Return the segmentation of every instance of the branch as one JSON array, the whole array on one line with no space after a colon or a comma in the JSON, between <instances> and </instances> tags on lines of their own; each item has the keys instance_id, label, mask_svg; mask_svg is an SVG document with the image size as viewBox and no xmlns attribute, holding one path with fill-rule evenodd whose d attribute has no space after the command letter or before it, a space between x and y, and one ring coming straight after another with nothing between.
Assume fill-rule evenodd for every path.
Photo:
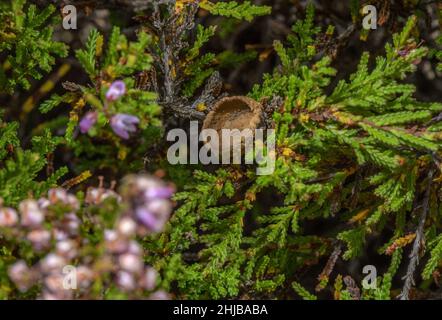
<instances>
[{"instance_id":1,"label":"branch","mask_svg":"<svg viewBox=\"0 0 442 320\"><path fill-rule=\"evenodd\" d=\"M422 212L416 232L416 237L414 241L412 251L408 258L410 258L408 266L406 275L401 279L406 279L401 293L398 298L402 300L409 300L409 295L411 287L415 285L414 273L419 263L419 255L421 247L424 242L425 238L424 233L424 227L425 223L429 210L429 205L431 188L433 177L435 171L433 167L428 174L428 183L427 187L423 201L422 208Z\"/></svg>"},{"instance_id":2,"label":"branch","mask_svg":"<svg viewBox=\"0 0 442 320\"><path fill-rule=\"evenodd\" d=\"M47 6L51 4L57 6L55 7L60 8L70 4L80 8L90 7L98 9L105 8L110 9L114 9L130 11L136 11L134 12L145 10L151 7L155 0L60 0L31 0L30 2L42 7Z\"/></svg>"}]
</instances>

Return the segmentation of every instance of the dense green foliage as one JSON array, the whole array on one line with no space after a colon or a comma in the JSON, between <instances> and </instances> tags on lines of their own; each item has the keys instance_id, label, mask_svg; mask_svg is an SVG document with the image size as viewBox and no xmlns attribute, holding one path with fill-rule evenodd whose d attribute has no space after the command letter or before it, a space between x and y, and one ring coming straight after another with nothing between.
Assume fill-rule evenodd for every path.
<instances>
[{"instance_id":1,"label":"dense green foliage","mask_svg":"<svg viewBox=\"0 0 442 320\"><path fill-rule=\"evenodd\" d=\"M67 47L62 43L52 41L53 28L47 25L48 18L54 14L55 6L50 6L39 12L34 4L24 9L26 0L19 0L17 1L5 1L0 4L0 52L6 52L8 57L2 62L4 67L0 69L0 90L5 90L12 94L15 87L19 85L26 89L30 88L29 78L41 79L44 72L49 72L55 63L54 55L63 57L67 55Z\"/></svg>"},{"instance_id":2,"label":"dense green foliage","mask_svg":"<svg viewBox=\"0 0 442 320\"><path fill-rule=\"evenodd\" d=\"M13 112L0 122L0 195L5 205L15 207L26 198L37 199L64 179L64 186L78 188L78 199L90 184L89 177L104 176L105 181L118 180L128 173L153 172L176 185L175 209L163 232L138 238L147 253L143 259L160 272L160 287L180 299L256 298L351 299L380 299L425 297L437 283L442 259L441 196L442 100L419 99L414 76L423 60L434 68L435 76L440 78L442 56L440 35L433 43L421 43L422 14L418 0L405 17L393 17L394 28L385 27L383 31L389 33L382 50L360 54L356 68L344 74L339 68L338 44L345 46L345 39L337 35L337 26L319 24L313 4L303 5L303 19L298 17L285 36L261 52L252 45L237 53L234 47L216 52L207 49L212 40L227 37L238 23L246 24L272 14L272 5L255 5L249 1L176 1L153 5L136 15L137 31L129 36L123 27L112 26L107 34L93 28L81 48L73 49L69 59L74 60L82 82L64 82L63 87L39 104L38 112L42 120L32 130L31 144L17 132L20 125ZM273 54L274 66L245 95L261 103L265 108L266 125L276 131L276 149L269 154L275 161L275 171L268 175L257 175L253 166L173 166L167 163L167 131L177 127L186 128L189 120L203 120L213 105L227 91L219 76L248 63L265 60ZM0 3L0 78L0 93L9 97L23 89L31 90L31 79L41 79L55 63L55 57L67 57L67 45L52 41L53 26L60 22L53 6L40 9L21 0ZM3 236L0 228L0 298L11 298L18 293L10 288L6 265L22 258L32 261L33 253L16 251L17 242ZM379 31L362 29L362 3L351 1L352 32L359 31L359 41L369 41L371 34ZM88 208L82 205L83 223L93 229L91 215L104 218L110 211L124 213L125 207ZM376 287L363 287L362 266L380 264ZM112 287L102 298L135 298L139 296L121 295ZM207 15L216 16L217 26L200 23ZM124 87L115 98L108 96L118 82ZM356 261L365 261L356 268L347 267ZM116 123L120 116L131 123ZM95 238L94 234L85 232L82 236Z\"/></svg>"}]
</instances>

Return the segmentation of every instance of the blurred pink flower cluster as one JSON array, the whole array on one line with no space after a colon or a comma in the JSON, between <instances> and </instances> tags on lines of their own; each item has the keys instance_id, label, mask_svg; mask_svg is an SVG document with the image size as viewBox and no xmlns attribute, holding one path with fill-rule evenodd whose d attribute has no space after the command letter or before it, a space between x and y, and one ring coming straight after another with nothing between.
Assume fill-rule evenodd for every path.
<instances>
[{"instance_id":1,"label":"blurred pink flower cluster","mask_svg":"<svg viewBox=\"0 0 442 320\"><path fill-rule=\"evenodd\" d=\"M47 196L38 200L28 199L21 202L17 211L11 208L0 207L0 233L19 242L29 243L36 254L42 258L31 266L26 263L25 258L20 257L8 267L8 275L19 291L25 292L36 285L41 285L40 299L90 299L103 298L93 292L94 284L99 283L108 288L115 288L133 298L149 297L153 299L161 299L169 297L166 293L157 289L158 279L157 271L144 263L144 250L136 240L136 235L143 236L161 231L168 220L172 210L171 196L175 190L159 179L151 176L134 175L125 178L119 194L112 190L101 188L91 188L87 190L83 207L77 197L60 188L50 190ZM91 248L90 240L82 234L82 224L100 224L100 219L86 210L91 207L100 207L107 198L114 198L118 203L119 211L113 228L102 228L102 239Z\"/></svg>"}]
</instances>

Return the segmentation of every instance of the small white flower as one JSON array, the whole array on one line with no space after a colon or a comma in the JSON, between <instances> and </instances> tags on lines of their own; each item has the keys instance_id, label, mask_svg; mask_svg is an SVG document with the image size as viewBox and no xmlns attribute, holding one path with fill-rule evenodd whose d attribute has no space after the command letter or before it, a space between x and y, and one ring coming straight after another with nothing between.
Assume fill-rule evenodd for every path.
<instances>
[{"instance_id":1,"label":"small white flower","mask_svg":"<svg viewBox=\"0 0 442 320\"><path fill-rule=\"evenodd\" d=\"M129 217L123 217L117 224L117 229L120 234L128 238L134 236L136 231L137 226L134 220Z\"/></svg>"}]
</instances>

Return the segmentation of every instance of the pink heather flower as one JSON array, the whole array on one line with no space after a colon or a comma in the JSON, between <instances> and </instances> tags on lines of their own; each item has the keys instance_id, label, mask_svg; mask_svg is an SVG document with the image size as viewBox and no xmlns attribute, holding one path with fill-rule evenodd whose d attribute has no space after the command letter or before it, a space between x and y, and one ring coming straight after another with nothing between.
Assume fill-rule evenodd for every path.
<instances>
[{"instance_id":1,"label":"pink heather flower","mask_svg":"<svg viewBox=\"0 0 442 320\"><path fill-rule=\"evenodd\" d=\"M408 56L412 51L413 53L413 50L403 49L405 50L398 50L397 52L399 56L404 57ZM421 59L414 59L416 60L412 61L412 64L417 65L423 60Z\"/></svg>"},{"instance_id":2,"label":"pink heather flower","mask_svg":"<svg viewBox=\"0 0 442 320\"><path fill-rule=\"evenodd\" d=\"M38 251L48 248L50 246L51 234L48 230L38 229L32 231L28 233L27 238L32 244L33 248Z\"/></svg>"},{"instance_id":3,"label":"pink heather flower","mask_svg":"<svg viewBox=\"0 0 442 320\"><path fill-rule=\"evenodd\" d=\"M51 203L47 198L43 198L43 197L41 198L37 201L39 208L43 210L48 208L51 204Z\"/></svg>"},{"instance_id":4,"label":"pink heather flower","mask_svg":"<svg viewBox=\"0 0 442 320\"><path fill-rule=\"evenodd\" d=\"M119 256L118 261L119 265L121 269L135 274L140 274L143 270L144 265L142 260L140 256L129 253L126 253Z\"/></svg>"},{"instance_id":5,"label":"pink heather flower","mask_svg":"<svg viewBox=\"0 0 442 320\"><path fill-rule=\"evenodd\" d=\"M77 246L75 241L73 240L65 239L67 240L63 240L56 243L56 253L61 256L69 260L74 259L77 255Z\"/></svg>"},{"instance_id":6,"label":"pink heather flower","mask_svg":"<svg viewBox=\"0 0 442 320\"><path fill-rule=\"evenodd\" d=\"M120 253L124 252L127 248L128 245L126 239L122 238L115 230L105 230L104 233L105 244L106 250L107 250L112 253Z\"/></svg>"},{"instance_id":7,"label":"pink heather flower","mask_svg":"<svg viewBox=\"0 0 442 320\"><path fill-rule=\"evenodd\" d=\"M137 208L135 212L136 216L141 223L147 228L153 232L160 232L163 230L164 226L167 221L169 217L169 212L165 211L157 212L150 210L147 206L143 206Z\"/></svg>"},{"instance_id":8,"label":"pink heather flower","mask_svg":"<svg viewBox=\"0 0 442 320\"><path fill-rule=\"evenodd\" d=\"M62 225L62 229L68 233L69 235L74 236L78 234L78 229L79 231L81 221L80 220L75 213L72 212L65 215L63 220L61 221Z\"/></svg>"},{"instance_id":9,"label":"pink heather flower","mask_svg":"<svg viewBox=\"0 0 442 320\"><path fill-rule=\"evenodd\" d=\"M172 209L172 205L169 200L161 199L157 198L157 199L150 201L144 205L137 208L135 213L140 222L147 228L154 232L161 232L169 218Z\"/></svg>"},{"instance_id":10,"label":"pink heather flower","mask_svg":"<svg viewBox=\"0 0 442 320\"><path fill-rule=\"evenodd\" d=\"M120 234L128 238L133 236L136 232L137 226L135 221L129 217L123 217L122 219L118 221L117 225L117 229Z\"/></svg>"},{"instance_id":11,"label":"pink heather flower","mask_svg":"<svg viewBox=\"0 0 442 320\"><path fill-rule=\"evenodd\" d=\"M148 299L151 300L169 300L171 299L168 293L162 290L158 290L150 295Z\"/></svg>"},{"instance_id":12,"label":"pink heather flower","mask_svg":"<svg viewBox=\"0 0 442 320\"><path fill-rule=\"evenodd\" d=\"M398 50L397 52L399 56L404 57L408 55L410 51L408 50Z\"/></svg>"},{"instance_id":13,"label":"pink heather flower","mask_svg":"<svg viewBox=\"0 0 442 320\"><path fill-rule=\"evenodd\" d=\"M69 205L74 209L77 210L79 209L79 203L77 199L74 195L70 194L68 194L66 190L61 188L53 188L48 191L48 200L49 200L51 204L56 204L59 202Z\"/></svg>"},{"instance_id":14,"label":"pink heather flower","mask_svg":"<svg viewBox=\"0 0 442 320\"><path fill-rule=\"evenodd\" d=\"M47 289L52 293L56 294L58 296L57 292L58 293L63 293L61 292L66 291L68 290L64 290L63 285L64 276L63 275L60 270L60 272L55 272L45 277L44 281L45 289Z\"/></svg>"},{"instance_id":15,"label":"pink heather flower","mask_svg":"<svg viewBox=\"0 0 442 320\"><path fill-rule=\"evenodd\" d=\"M145 208L141 207L136 209L136 216L141 223L146 227L151 230L155 232L160 232L162 229L162 225L161 221Z\"/></svg>"},{"instance_id":16,"label":"pink heather flower","mask_svg":"<svg viewBox=\"0 0 442 320\"><path fill-rule=\"evenodd\" d=\"M64 230L62 230L58 228L54 228L52 231L53 237L56 241L63 241L68 239L69 238L69 234Z\"/></svg>"},{"instance_id":17,"label":"pink heather flower","mask_svg":"<svg viewBox=\"0 0 442 320\"><path fill-rule=\"evenodd\" d=\"M92 204L97 205L101 203L106 199L110 197L115 198L116 198L119 203L121 201L121 197L115 192L111 190L107 189L99 188L88 188L86 195L85 202L88 204Z\"/></svg>"},{"instance_id":18,"label":"pink heather flower","mask_svg":"<svg viewBox=\"0 0 442 320\"><path fill-rule=\"evenodd\" d=\"M114 132L119 136L124 139L129 139L129 132L134 132L137 130L136 126L139 122L140 121L138 117L126 114L117 114L111 118L110 123L111 126Z\"/></svg>"},{"instance_id":19,"label":"pink heather flower","mask_svg":"<svg viewBox=\"0 0 442 320\"><path fill-rule=\"evenodd\" d=\"M115 101L125 94L126 92L126 86L124 82L120 80L116 80L118 81L113 82L110 87L106 94L106 99L109 101Z\"/></svg>"},{"instance_id":20,"label":"pink heather flower","mask_svg":"<svg viewBox=\"0 0 442 320\"><path fill-rule=\"evenodd\" d=\"M15 225L18 221L18 216L15 210L10 208L3 208L1 209L0 210L0 227L11 227Z\"/></svg>"},{"instance_id":21,"label":"pink heather flower","mask_svg":"<svg viewBox=\"0 0 442 320\"><path fill-rule=\"evenodd\" d=\"M148 188L145 192L144 194L146 198L150 200L157 199L164 199L169 198L173 195L174 191L175 190L171 187L160 187L156 187Z\"/></svg>"},{"instance_id":22,"label":"pink heather flower","mask_svg":"<svg viewBox=\"0 0 442 320\"><path fill-rule=\"evenodd\" d=\"M80 288L84 288L85 289L90 286L91 283L94 277L94 273L89 267L80 265L82 266L77 267L77 278L79 285Z\"/></svg>"},{"instance_id":23,"label":"pink heather flower","mask_svg":"<svg viewBox=\"0 0 442 320\"><path fill-rule=\"evenodd\" d=\"M37 201L30 199L29 200L25 200L21 202L19 206L19 210L21 215L21 224L26 227L38 227L43 223L44 219L44 214L40 209L38 205Z\"/></svg>"},{"instance_id":24,"label":"pink heather flower","mask_svg":"<svg viewBox=\"0 0 442 320\"><path fill-rule=\"evenodd\" d=\"M142 249L140 245L134 240L133 240L129 242L127 249L127 253L130 253L136 255L142 255L143 250Z\"/></svg>"},{"instance_id":25,"label":"pink heather flower","mask_svg":"<svg viewBox=\"0 0 442 320\"><path fill-rule=\"evenodd\" d=\"M170 213L172 210L172 205L170 201L163 199L157 199L153 200L148 203L146 208L151 212L160 217L164 217L167 220L169 217Z\"/></svg>"},{"instance_id":26,"label":"pink heather flower","mask_svg":"<svg viewBox=\"0 0 442 320\"><path fill-rule=\"evenodd\" d=\"M9 277L14 283L21 292L25 292L32 286L34 275L32 271L26 264L24 260L20 260L11 265L8 269L8 273Z\"/></svg>"},{"instance_id":27,"label":"pink heather flower","mask_svg":"<svg viewBox=\"0 0 442 320\"><path fill-rule=\"evenodd\" d=\"M67 264L67 260L63 257L54 253L49 253L44 259L40 261L40 268L43 273L47 273L48 274L54 272L60 272L65 265Z\"/></svg>"},{"instance_id":28,"label":"pink heather flower","mask_svg":"<svg viewBox=\"0 0 442 320\"><path fill-rule=\"evenodd\" d=\"M161 179L155 177L139 175L137 176L129 176L125 178L125 181L121 189L122 198L132 204L132 211L133 217L141 226L137 230L138 235L145 235L148 233L154 233L162 231L170 216L173 204L169 199L175 191L174 187L166 185Z\"/></svg>"},{"instance_id":29,"label":"pink heather flower","mask_svg":"<svg viewBox=\"0 0 442 320\"><path fill-rule=\"evenodd\" d=\"M134 277L131 273L124 271L119 271L117 274L116 278L116 282L117 284L120 288L121 289L125 291L130 291L135 289L136 287L136 282Z\"/></svg>"},{"instance_id":30,"label":"pink heather flower","mask_svg":"<svg viewBox=\"0 0 442 320\"><path fill-rule=\"evenodd\" d=\"M85 134L86 133L91 129L96 122L97 120L97 113L95 112L87 112L85 116L82 119L79 124L81 133Z\"/></svg>"},{"instance_id":31,"label":"pink heather flower","mask_svg":"<svg viewBox=\"0 0 442 320\"><path fill-rule=\"evenodd\" d=\"M158 273L154 268L150 267L146 267L145 271L141 279L141 286L145 289L151 291L154 289L155 289L158 277Z\"/></svg>"},{"instance_id":32,"label":"pink heather flower","mask_svg":"<svg viewBox=\"0 0 442 320\"><path fill-rule=\"evenodd\" d=\"M106 242L113 242L117 240L118 240L118 235L116 231L107 229L107 230L104 231L104 238Z\"/></svg>"},{"instance_id":33,"label":"pink heather flower","mask_svg":"<svg viewBox=\"0 0 442 320\"><path fill-rule=\"evenodd\" d=\"M51 292L47 287L43 289L42 293L39 297L38 299L51 301L49 300L72 300L72 290L59 290L55 292Z\"/></svg>"}]
</instances>

